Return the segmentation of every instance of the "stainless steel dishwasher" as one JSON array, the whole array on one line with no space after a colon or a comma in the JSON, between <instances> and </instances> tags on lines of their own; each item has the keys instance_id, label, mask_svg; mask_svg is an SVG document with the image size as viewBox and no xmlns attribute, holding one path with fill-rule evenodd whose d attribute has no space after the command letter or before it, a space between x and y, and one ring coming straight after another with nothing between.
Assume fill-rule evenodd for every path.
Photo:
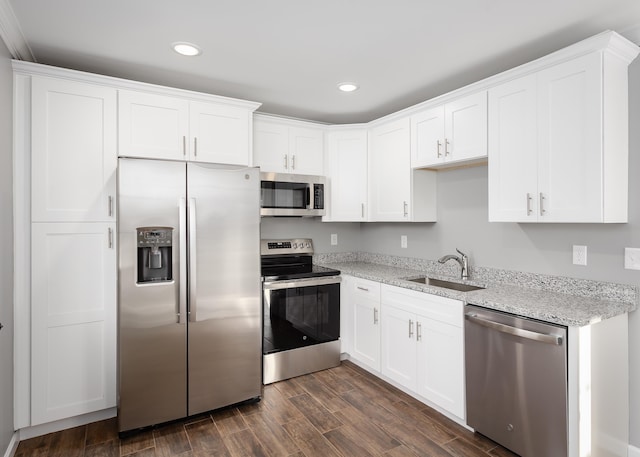
<instances>
[{"instance_id":1,"label":"stainless steel dishwasher","mask_svg":"<svg viewBox=\"0 0 640 457\"><path fill-rule=\"evenodd\" d=\"M470 427L523 457L566 457L568 448L567 437L567 327L560 326L467 304L465 308L465 345L467 422Z\"/></svg>"}]
</instances>

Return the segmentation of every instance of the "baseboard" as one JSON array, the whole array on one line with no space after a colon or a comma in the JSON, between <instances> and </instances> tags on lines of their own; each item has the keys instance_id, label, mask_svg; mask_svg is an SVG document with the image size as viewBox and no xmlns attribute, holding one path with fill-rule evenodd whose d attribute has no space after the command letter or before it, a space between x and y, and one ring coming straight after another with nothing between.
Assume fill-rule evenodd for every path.
<instances>
[{"instance_id":1,"label":"baseboard","mask_svg":"<svg viewBox=\"0 0 640 457\"><path fill-rule=\"evenodd\" d=\"M20 440L19 439L19 432L15 431L9 443L5 453L3 457L14 457L15 454Z\"/></svg>"},{"instance_id":2,"label":"baseboard","mask_svg":"<svg viewBox=\"0 0 640 457\"><path fill-rule=\"evenodd\" d=\"M26 427L19 430L19 436L20 440L24 440L67 429L115 417L117 413L116 407L107 409L82 415L30 427Z\"/></svg>"},{"instance_id":3,"label":"baseboard","mask_svg":"<svg viewBox=\"0 0 640 457\"><path fill-rule=\"evenodd\" d=\"M640 448L630 445L629 446L628 457L640 457Z\"/></svg>"}]
</instances>

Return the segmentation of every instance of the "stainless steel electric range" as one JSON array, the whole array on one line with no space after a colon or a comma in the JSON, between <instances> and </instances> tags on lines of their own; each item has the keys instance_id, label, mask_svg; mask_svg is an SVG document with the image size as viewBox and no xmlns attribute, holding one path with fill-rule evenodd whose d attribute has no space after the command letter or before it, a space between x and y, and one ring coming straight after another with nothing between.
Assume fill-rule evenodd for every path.
<instances>
[{"instance_id":1,"label":"stainless steel electric range","mask_svg":"<svg viewBox=\"0 0 640 457\"><path fill-rule=\"evenodd\" d=\"M263 285L263 380L265 384L336 366L340 363L340 271L312 265L313 245L311 239L291 239L281 240L263 239L261 243L261 266Z\"/></svg>"}]
</instances>

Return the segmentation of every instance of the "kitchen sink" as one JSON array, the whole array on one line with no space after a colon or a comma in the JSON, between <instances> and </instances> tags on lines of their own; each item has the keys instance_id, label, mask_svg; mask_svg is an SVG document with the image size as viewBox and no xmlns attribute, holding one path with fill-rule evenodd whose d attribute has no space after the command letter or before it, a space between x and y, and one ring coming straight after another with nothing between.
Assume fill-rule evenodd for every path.
<instances>
[{"instance_id":1,"label":"kitchen sink","mask_svg":"<svg viewBox=\"0 0 640 457\"><path fill-rule=\"evenodd\" d=\"M484 289L484 287L454 282L432 278L426 277L420 277L412 279L408 279L408 281L414 282L422 284L454 290L464 292L472 291L477 290Z\"/></svg>"}]
</instances>

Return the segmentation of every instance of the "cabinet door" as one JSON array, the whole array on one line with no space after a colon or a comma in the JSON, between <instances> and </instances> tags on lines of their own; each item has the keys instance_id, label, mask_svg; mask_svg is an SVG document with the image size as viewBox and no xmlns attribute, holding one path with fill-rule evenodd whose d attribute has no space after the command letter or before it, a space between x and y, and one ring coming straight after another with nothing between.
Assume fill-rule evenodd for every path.
<instances>
[{"instance_id":1,"label":"cabinet door","mask_svg":"<svg viewBox=\"0 0 640 457\"><path fill-rule=\"evenodd\" d=\"M381 372L403 386L414 391L416 390L416 376L417 372L416 363L416 318L414 314L392 306L388 306L385 302L382 307L381 330L382 353L381 358Z\"/></svg>"},{"instance_id":2,"label":"cabinet door","mask_svg":"<svg viewBox=\"0 0 640 457\"><path fill-rule=\"evenodd\" d=\"M410 191L411 187L410 142L410 121L408 117L372 129L370 133L370 152L369 156L370 164L369 189L370 221L410 221Z\"/></svg>"},{"instance_id":3,"label":"cabinet door","mask_svg":"<svg viewBox=\"0 0 640 457\"><path fill-rule=\"evenodd\" d=\"M602 57L600 53L594 53L538 72L538 114L539 181L538 189L540 202L539 221L556 222L601 222L603 185L602 176Z\"/></svg>"},{"instance_id":4,"label":"cabinet door","mask_svg":"<svg viewBox=\"0 0 640 457\"><path fill-rule=\"evenodd\" d=\"M360 363L376 371L380 371L380 284L375 282L355 278L351 281L350 292L350 296L352 311L352 351L351 356Z\"/></svg>"},{"instance_id":5,"label":"cabinet door","mask_svg":"<svg viewBox=\"0 0 640 457\"><path fill-rule=\"evenodd\" d=\"M437 405L463 419L465 418L464 388L464 337L462 328L435 320L418 317L419 327L417 331L417 359L418 381L417 392L424 397Z\"/></svg>"},{"instance_id":6,"label":"cabinet door","mask_svg":"<svg viewBox=\"0 0 640 457\"><path fill-rule=\"evenodd\" d=\"M323 220L346 222L360 222L366 220L367 186L367 135L365 130L331 132L328 136L328 162L326 167L330 199L330 204L328 210L330 215Z\"/></svg>"},{"instance_id":7,"label":"cabinet door","mask_svg":"<svg viewBox=\"0 0 640 457\"><path fill-rule=\"evenodd\" d=\"M115 221L115 179L117 162L116 147L116 89L44 77L32 77L32 221Z\"/></svg>"},{"instance_id":8,"label":"cabinet door","mask_svg":"<svg viewBox=\"0 0 640 457\"><path fill-rule=\"evenodd\" d=\"M32 373L31 381L32 409L32 426L116 406L116 250L114 245L115 223L37 223L32 225Z\"/></svg>"},{"instance_id":9,"label":"cabinet door","mask_svg":"<svg viewBox=\"0 0 640 457\"><path fill-rule=\"evenodd\" d=\"M487 156L487 92L483 91L445 104L445 160L449 162L483 158Z\"/></svg>"},{"instance_id":10,"label":"cabinet door","mask_svg":"<svg viewBox=\"0 0 640 457\"><path fill-rule=\"evenodd\" d=\"M499 85L489 91L489 152L488 175L489 201L489 222L524 222L537 220L537 97L536 75L531 75Z\"/></svg>"},{"instance_id":11,"label":"cabinet door","mask_svg":"<svg viewBox=\"0 0 640 457\"><path fill-rule=\"evenodd\" d=\"M183 99L139 92L120 90L118 97L119 104L118 111L118 121L119 131L118 138L119 156L162 159L185 160L189 158L189 102Z\"/></svg>"},{"instance_id":12,"label":"cabinet door","mask_svg":"<svg viewBox=\"0 0 640 457\"><path fill-rule=\"evenodd\" d=\"M444 142L445 127L444 106L440 106L415 115L411 117L411 168L430 166L442 163L444 160L445 147Z\"/></svg>"},{"instance_id":13,"label":"cabinet door","mask_svg":"<svg viewBox=\"0 0 640 457\"><path fill-rule=\"evenodd\" d=\"M191 160L203 162L249 166L250 153L249 136L250 113L248 110L231 106L220 105L211 103L190 102L190 111L189 122L191 149Z\"/></svg>"},{"instance_id":14,"label":"cabinet door","mask_svg":"<svg viewBox=\"0 0 640 457\"><path fill-rule=\"evenodd\" d=\"M289 167L289 172L297 174L320 175L324 175L323 159L324 135L322 130L309 128L289 127L289 152L290 156Z\"/></svg>"},{"instance_id":15,"label":"cabinet door","mask_svg":"<svg viewBox=\"0 0 640 457\"><path fill-rule=\"evenodd\" d=\"M254 145L253 149L254 159L254 165L260 167L261 171L266 172L276 172L283 173L288 171L290 157L289 156L289 134L287 126L271 122L267 122L257 119L253 123L254 131L253 137Z\"/></svg>"}]
</instances>

